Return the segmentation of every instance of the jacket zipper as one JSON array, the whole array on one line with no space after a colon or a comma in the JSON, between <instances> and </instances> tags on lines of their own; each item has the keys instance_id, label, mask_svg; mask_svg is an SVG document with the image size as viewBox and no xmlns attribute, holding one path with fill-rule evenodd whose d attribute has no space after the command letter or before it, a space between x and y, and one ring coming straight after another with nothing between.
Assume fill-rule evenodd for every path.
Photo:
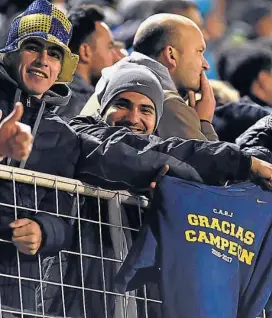
<instances>
[{"instance_id":1,"label":"jacket zipper","mask_svg":"<svg viewBox=\"0 0 272 318\"><path fill-rule=\"evenodd\" d=\"M27 99L27 107L31 107L31 101L29 96Z\"/></svg>"}]
</instances>

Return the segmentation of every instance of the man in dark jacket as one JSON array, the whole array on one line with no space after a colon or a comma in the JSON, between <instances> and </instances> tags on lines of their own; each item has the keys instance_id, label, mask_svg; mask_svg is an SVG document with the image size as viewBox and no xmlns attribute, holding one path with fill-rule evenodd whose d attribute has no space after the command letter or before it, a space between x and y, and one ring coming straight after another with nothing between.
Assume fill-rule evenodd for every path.
<instances>
[{"instance_id":1,"label":"man in dark jacket","mask_svg":"<svg viewBox=\"0 0 272 318\"><path fill-rule=\"evenodd\" d=\"M87 6L74 6L69 13L68 16L73 26L73 32L69 46L72 52L79 55L79 61L74 78L71 84L69 85L72 91L72 96L68 104L68 107L60 108L57 112L60 116L66 120L80 114L80 112L94 92L95 85L101 76L101 70L104 68L112 65L115 51L114 48L112 36L108 26L104 23L104 13L99 7L91 5Z\"/></svg>"},{"instance_id":2,"label":"man in dark jacket","mask_svg":"<svg viewBox=\"0 0 272 318\"><path fill-rule=\"evenodd\" d=\"M24 107L22 122L30 126L34 137L33 149L28 159L20 162L6 157L1 163L60 176L73 177L75 164L79 155L79 147L78 140L75 134L52 110L56 106L66 106L72 93L66 85L52 85L70 82L77 65L78 57L72 54L67 45L71 36L71 24L63 13L46 0L35 0L24 13L16 17L11 25L6 46L0 50L1 55L0 74L0 106L4 119L11 112L15 103L21 101ZM59 283L59 277L50 270L54 262L54 257L63 249L69 248L72 240L72 225L69 220L53 214L57 212L64 215L71 215L72 197L67 193L59 193L57 203L55 190L38 187L35 192L32 186L20 184L16 186L15 199L13 182L1 181L0 201L4 204L14 204L17 208L1 206L0 238L14 243L1 242L0 247L1 258L0 263L0 283L1 305L15 308L20 311L29 310L41 313L43 304L45 312L55 292L53 286L41 284L40 280L50 280ZM21 276L21 280L9 278L5 275ZM44 212L34 213L38 210L52 212L49 214Z\"/></svg>"},{"instance_id":3,"label":"man in dark jacket","mask_svg":"<svg viewBox=\"0 0 272 318\"><path fill-rule=\"evenodd\" d=\"M228 81L239 91L241 98L239 102L230 103L216 107L213 123L220 140L224 141L235 142L235 139L253 125L260 119L272 113L272 76L271 72L272 66L272 59L271 52L267 49L255 44L249 44L241 47L227 49L222 55L219 61L221 68L221 74L224 80Z\"/></svg>"}]
</instances>

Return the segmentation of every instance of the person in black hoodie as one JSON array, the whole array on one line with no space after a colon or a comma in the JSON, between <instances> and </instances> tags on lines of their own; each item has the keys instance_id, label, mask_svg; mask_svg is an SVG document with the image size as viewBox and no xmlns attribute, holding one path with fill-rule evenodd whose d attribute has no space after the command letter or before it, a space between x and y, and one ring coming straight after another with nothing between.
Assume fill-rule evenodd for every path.
<instances>
[{"instance_id":1,"label":"person in black hoodie","mask_svg":"<svg viewBox=\"0 0 272 318\"><path fill-rule=\"evenodd\" d=\"M67 108L60 108L56 111L63 119L68 120L75 116L79 115L82 109L94 92L95 86L101 75L101 70L105 67L111 66L114 62L114 54L115 50L112 36L108 26L104 22L105 17L102 9L94 5L74 6L68 13L68 17L73 26L73 32L69 46L72 52L79 55L79 61L75 75L73 80L69 86L72 91L72 95Z\"/></svg>"},{"instance_id":2,"label":"person in black hoodie","mask_svg":"<svg viewBox=\"0 0 272 318\"><path fill-rule=\"evenodd\" d=\"M249 44L239 47L228 47L219 59L219 72L221 79L229 82L233 87L239 91L241 98L238 102L233 102L222 105L217 105L213 120L214 127L219 137L219 140L231 142L235 142L235 139L253 125L260 119L272 113L272 88L271 90L272 76L271 72L272 66L272 59L271 52L267 49L255 44Z\"/></svg>"},{"instance_id":3,"label":"person in black hoodie","mask_svg":"<svg viewBox=\"0 0 272 318\"><path fill-rule=\"evenodd\" d=\"M1 55L0 72L0 106L4 119L10 113L17 102L21 102L24 107L24 111L21 122L31 127L34 139L33 149L28 159L19 161L6 157L1 163L8 165L66 177L73 177L76 162L79 155L79 145L77 135L52 111L56 105L66 107L71 95L70 89L62 83L71 82L79 58L71 53L67 45L71 36L72 26L63 13L46 0L36 0L20 15L13 20L5 47L0 50ZM67 193L59 192L57 202L55 190L38 187L35 192L32 185L17 184L15 196L17 209L6 206L1 206L0 220L0 238L6 242L0 241L0 285L1 305L11 307L20 311L42 312L42 304L45 313L57 288L49 284L41 285L40 279L59 282L59 271L54 271L60 265L53 267L57 260L55 256L63 249L69 249L72 241L72 223L66 218L58 217L55 213L70 215L72 208L72 197ZM14 186L12 182L1 180L0 200L2 204L12 204L14 200ZM21 276L20 280L6 275ZM6 243L7 239L14 244ZM37 210L51 213L42 212L36 213Z\"/></svg>"}]
</instances>

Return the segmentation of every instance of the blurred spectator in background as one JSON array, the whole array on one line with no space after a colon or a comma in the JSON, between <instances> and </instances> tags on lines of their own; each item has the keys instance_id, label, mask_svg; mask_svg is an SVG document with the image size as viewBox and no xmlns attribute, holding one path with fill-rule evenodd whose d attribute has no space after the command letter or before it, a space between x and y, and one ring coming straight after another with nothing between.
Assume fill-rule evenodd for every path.
<instances>
[{"instance_id":1,"label":"blurred spectator in background","mask_svg":"<svg viewBox=\"0 0 272 318\"><path fill-rule=\"evenodd\" d=\"M241 96L249 101L265 107L267 106L272 107L272 54L268 49L252 44L252 45L235 49L234 56L229 56L229 60L227 68L227 78L231 85L238 90Z\"/></svg>"},{"instance_id":2,"label":"blurred spectator in background","mask_svg":"<svg viewBox=\"0 0 272 318\"><path fill-rule=\"evenodd\" d=\"M73 31L71 40L69 46L72 52L79 55L79 62L73 81L70 85L72 92L72 96L66 108L64 109L60 108L57 112L63 119L67 120L79 114L83 107L94 92L94 87L101 76L101 72L103 68L110 66L114 63L115 52L113 39L109 28L104 22L104 16L103 12L99 7L90 5L83 5L79 7L73 7L69 13L68 17L73 26Z\"/></svg>"},{"instance_id":3,"label":"blurred spectator in background","mask_svg":"<svg viewBox=\"0 0 272 318\"><path fill-rule=\"evenodd\" d=\"M195 22L198 27L203 31L203 19L199 10L196 2L192 0L170 0L166 1L160 1L156 2L153 8L153 14L168 13L175 14L184 16L190 19L194 22ZM206 40L205 36L207 35L203 34L205 41Z\"/></svg>"},{"instance_id":4,"label":"blurred spectator in background","mask_svg":"<svg viewBox=\"0 0 272 318\"><path fill-rule=\"evenodd\" d=\"M21 14L16 17L10 27L9 34L5 47L1 49L0 74L0 107L5 119L11 111L16 102L22 102L24 111L21 122L30 126L32 130L34 141L32 152L27 160L19 161L6 158L0 163L8 165L70 178L74 176L75 164L79 155L79 142L74 132L52 111L56 105L66 106L71 95L70 89L62 83L71 81L78 62L78 56L74 55L67 46L71 36L72 26L64 14L50 3L45 0L36 0ZM14 182L1 180L0 202L9 205L1 207L0 222L0 229L1 239L8 240L14 244L10 244L0 241L0 272L5 275L20 276L22 280L0 276L1 307L8 306L18 310L30 311L41 314L43 309L47 311L58 287L50 284L40 290L40 279L49 280L60 283L60 262L55 258L61 249L69 249L72 242L73 232L72 221L58 216L54 213L59 212L64 215L71 215L72 205L72 198L70 194L60 191L56 200L55 189L39 187L33 191L33 186L22 184L17 187L14 194ZM36 213L37 209L51 213L40 212ZM9 207L14 202L15 208Z\"/></svg>"},{"instance_id":5,"label":"blurred spectator in background","mask_svg":"<svg viewBox=\"0 0 272 318\"><path fill-rule=\"evenodd\" d=\"M213 124L220 140L235 142L236 138L251 126L255 124L259 119L272 113L272 75L271 71L272 67L272 54L268 49L260 47L254 43L247 44L236 47L230 47L230 49L225 51L219 63L222 63L219 68L219 74L233 86L240 94L241 98L239 103L230 103L216 107Z\"/></svg>"},{"instance_id":6,"label":"blurred spectator in background","mask_svg":"<svg viewBox=\"0 0 272 318\"><path fill-rule=\"evenodd\" d=\"M246 23L248 27L247 38L252 39L259 37L265 37L272 36L272 4L268 2L266 3L262 1L256 1L255 3L245 8L242 17L241 16L242 21Z\"/></svg>"},{"instance_id":7,"label":"blurred spectator in background","mask_svg":"<svg viewBox=\"0 0 272 318\"><path fill-rule=\"evenodd\" d=\"M15 0L1 0L0 3L0 47L3 47L6 41L8 33L8 27L7 27L11 22L14 16L26 9L32 2L32 0L23 0L19 1Z\"/></svg>"}]
</instances>

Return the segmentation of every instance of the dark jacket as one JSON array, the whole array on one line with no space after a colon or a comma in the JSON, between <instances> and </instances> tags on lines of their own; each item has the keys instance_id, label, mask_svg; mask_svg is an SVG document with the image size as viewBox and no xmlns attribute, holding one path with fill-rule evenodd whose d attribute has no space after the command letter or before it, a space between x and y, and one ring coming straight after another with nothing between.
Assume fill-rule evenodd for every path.
<instances>
[{"instance_id":1,"label":"dark jacket","mask_svg":"<svg viewBox=\"0 0 272 318\"><path fill-rule=\"evenodd\" d=\"M79 155L79 146L77 137L68 125L50 110L57 105L65 107L70 97L70 89L64 85L59 85L46 92L41 100L27 95L18 88L16 82L10 78L3 65L0 65L0 107L3 113L3 119L11 112L15 101L22 101L24 106L24 113L21 121L30 126L35 137L32 151L27 161L23 165L26 169L73 178L75 165ZM39 251L42 269L41 275L43 279L51 279L59 282L59 264L57 273L52 277L54 271L48 271L54 264L54 257L60 250L69 248L72 240L72 225L69 219L55 216L56 210L56 190L39 187L35 191L34 186L23 184L16 184L16 204L32 210L17 209L18 218L27 218L32 219L40 225L42 232L42 245ZM18 275L16 248L11 244L0 242L0 274ZM20 302L18 286L18 281L0 276L1 305L20 308ZM22 281L23 305L25 309L34 310L40 310L41 300L40 283L31 282L27 279ZM38 256L28 256L20 253L21 276L28 278L40 279ZM8 225L15 219L15 212L13 208L1 206L0 223L0 238L11 241L12 233ZM67 193L58 191L58 213L70 216L72 203L72 197ZM13 182L1 180L0 203L13 204ZM43 286L45 308L53 295L49 291L55 288L48 286ZM13 160L6 159L1 163L23 167L20 163ZM35 213L36 209L45 211L54 212L51 214L41 212ZM35 200L35 192L37 192L37 200Z\"/></svg>"},{"instance_id":2,"label":"dark jacket","mask_svg":"<svg viewBox=\"0 0 272 318\"><path fill-rule=\"evenodd\" d=\"M71 88L72 93L71 97L66 107L59 107L57 111L58 115L65 120L68 120L80 114L81 111L89 99L93 94L94 92L94 88L93 86L88 84L78 73L75 73L73 81L69 84L70 90Z\"/></svg>"},{"instance_id":3,"label":"dark jacket","mask_svg":"<svg viewBox=\"0 0 272 318\"><path fill-rule=\"evenodd\" d=\"M73 127L80 137L81 143L81 152L76 175L83 181L103 187L114 189L125 189L135 191L144 188L148 188L150 183L163 165L168 164L170 168L169 174L180 178L202 182L209 184L223 184L228 180L244 180L248 178L250 170L251 158L240 150L236 145L220 142L207 142L195 140L185 140L173 137L165 140L153 135L135 135L128 129L124 127L111 127L104 122L100 117L76 117L69 124Z\"/></svg>"},{"instance_id":4,"label":"dark jacket","mask_svg":"<svg viewBox=\"0 0 272 318\"><path fill-rule=\"evenodd\" d=\"M236 143L243 149L249 153L253 154L259 158L272 163L272 114L259 120L256 124L252 126L236 139Z\"/></svg>"},{"instance_id":5,"label":"dark jacket","mask_svg":"<svg viewBox=\"0 0 272 318\"><path fill-rule=\"evenodd\" d=\"M272 107L266 106L259 100L253 97L244 97L238 102L234 102L219 106L216 107L213 120L213 125L218 136L221 141L235 142L235 139L253 125L260 119L272 113Z\"/></svg>"}]
</instances>

